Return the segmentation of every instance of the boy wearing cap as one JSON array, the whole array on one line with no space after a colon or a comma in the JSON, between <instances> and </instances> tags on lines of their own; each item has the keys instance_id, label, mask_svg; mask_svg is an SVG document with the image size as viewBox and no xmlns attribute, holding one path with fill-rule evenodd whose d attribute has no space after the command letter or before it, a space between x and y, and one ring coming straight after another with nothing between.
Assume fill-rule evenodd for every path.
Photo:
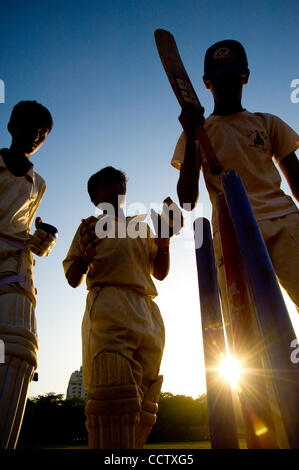
<instances>
[{"instance_id":1,"label":"boy wearing cap","mask_svg":"<svg viewBox=\"0 0 299 470\"><path fill-rule=\"evenodd\" d=\"M286 177L294 198L299 201L299 163L295 153L299 145L299 136L281 119L271 114L258 112L252 113L243 108L241 102L243 85L248 84L249 72L245 50L239 42L231 40L225 40L212 45L206 52L203 78L206 88L212 91L214 102L214 111L206 120L204 125L218 159L224 170L232 169L240 173L261 230L278 279L295 304L299 309L299 211L291 197L286 195L280 188L281 179L273 161L273 157ZM195 132L197 125L202 124L204 120L201 110L190 104L182 110L179 119L184 130L178 141L171 164L181 171L177 187L180 203L190 203L193 209L198 198L199 171L196 164ZM220 177L211 175L207 170L206 157L201 150L202 169L213 209L212 218L215 252L219 278L220 290L223 290L224 271L215 203L217 193L222 191Z\"/></svg>"},{"instance_id":2,"label":"boy wearing cap","mask_svg":"<svg viewBox=\"0 0 299 470\"><path fill-rule=\"evenodd\" d=\"M35 315L35 290L33 282L33 252L41 256L47 255L51 247L55 242L55 236L48 236L42 228L47 228L48 224L43 224L40 218L36 219L36 232L31 236L29 232L31 225L46 188L45 181L34 171L29 159L43 144L53 124L51 115L47 109L35 101L22 101L13 108L8 126L12 139L10 149L0 149L0 319L0 339L4 342L5 362L0 364L0 448L9 449L16 447L25 407L28 387L37 366L37 350L38 346Z\"/></svg>"}]
</instances>

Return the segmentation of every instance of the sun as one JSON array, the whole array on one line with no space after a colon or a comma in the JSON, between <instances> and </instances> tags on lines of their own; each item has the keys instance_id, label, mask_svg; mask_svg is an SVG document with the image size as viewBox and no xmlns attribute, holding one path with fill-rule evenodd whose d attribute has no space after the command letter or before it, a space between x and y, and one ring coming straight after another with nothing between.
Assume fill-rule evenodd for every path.
<instances>
[{"instance_id":1,"label":"sun","mask_svg":"<svg viewBox=\"0 0 299 470\"><path fill-rule=\"evenodd\" d=\"M229 355L222 360L219 367L219 371L221 375L221 377L229 382L232 389L235 389L237 386L242 372L240 363L234 358L233 357Z\"/></svg>"}]
</instances>

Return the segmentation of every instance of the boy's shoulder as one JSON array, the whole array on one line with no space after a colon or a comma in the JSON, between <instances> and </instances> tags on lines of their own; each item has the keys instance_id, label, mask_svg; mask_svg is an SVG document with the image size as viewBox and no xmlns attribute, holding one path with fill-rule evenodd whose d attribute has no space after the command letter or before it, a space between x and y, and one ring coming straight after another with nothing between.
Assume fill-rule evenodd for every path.
<instances>
[{"instance_id":1,"label":"boy's shoulder","mask_svg":"<svg viewBox=\"0 0 299 470\"><path fill-rule=\"evenodd\" d=\"M274 127L279 126L279 124L283 122L279 117L271 113L261 112L256 111L256 112L251 113L247 113L252 117L253 122L255 120L264 127L267 132L267 133L271 133Z\"/></svg>"},{"instance_id":2,"label":"boy's shoulder","mask_svg":"<svg viewBox=\"0 0 299 470\"><path fill-rule=\"evenodd\" d=\"M34 166L32 163L31 166L27 172L26 174L32 179L34 183L39 189L43 189L46 188L46 182L42 176L34 170ZM4 160L5 155L8 151L8 149L6 148L1 148L0 151L0 166L3 170L7 169L7 167Z\"/></svg>"},{"instance_id":3,"label":"boy's shoulder","mask_svg":"<svg viewBox=\"0 0 299 470\"><path fill-rule=\"evenodd\" d=\"M260 119L269 122L275 120L279 120L281 119L277 116L273 114L264 112L258 112L260 111L252 112L245 109L242 111L229 116L215 115L211 114L207 117L206 122L219 121L230 121Z\"/></svg>"},{"instance_id":4,"label":"boy's shoulder","mask_svg":"<svg viewBox=\"0 0 299 470\"><path fill-rule=\"evenodd\" d=\"M286 123L279 117L271 113L258 111L254 112L249 111L245 109L245 110L229 116L209 115L207 119L205 124L206 128L217 126L222 123L222 124L226 123L228 125L233 127L237 127L241 126L243 128L247 126L258 125L264 127L266 132L270 134L273 130L277 131L282 130L286 127Z\"/></svg>"},{"instance_id":5,"label":"boy's shoulder","mask_svg":"<svg viewBox=\"0 0 299 470\"><path fill-rule=\"evenodd\" d=\"M273 138L280 134L287 136L289 138L296 140L298 135L294 130L294 129L290 127L288 123L278 116L271 113L256 112L251 114L264 126L268 133Z\"/></svg>"},{"instance_id":6,"label":"boy's shoulder","mask_svg":"<svg viewBox=\"0 0 299 470\"><path fill-rule=\"evenodd\" d=\"M44 187L45 189L46 185L46 181L45 180L40 174L33 170L33 174L36 181L39 187Z\"/></svg>"},{"instance_id":7,"label":"boy's shoulder","mask_svg":"<svg viewBox=\"0 0 299 470\"><path fill-rule=\"evenodd\" d=\"M277 116L271 113L264 112L260 112L256 111L258 112L248 113L255 117L260 119L266 122L271 122L275 120L279 120L281 119Z\"/></svg>"}]
</instances>

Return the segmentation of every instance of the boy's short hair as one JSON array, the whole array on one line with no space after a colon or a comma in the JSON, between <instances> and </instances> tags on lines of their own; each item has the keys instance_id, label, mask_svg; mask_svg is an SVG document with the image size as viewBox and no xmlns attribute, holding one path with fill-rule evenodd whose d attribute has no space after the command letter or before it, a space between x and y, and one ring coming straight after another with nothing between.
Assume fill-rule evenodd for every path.
<instances>
[{"instance_id":1,"label":"boy's short hair","mask_svg":"<svg viewBox=\"0 0 299 470\"><path fill-rule=\"evenodd\" d=\"M101 184L106 187L116 182L124 185L124 188L126 188L126 182L128 181L125 173L112 167L113 166L109 166L102 169L96 173L91 176L88 181L87 188L92 203L96 197L99 184Z\"/></svg>"},{"instance_id":2,"label":"boy's short hair","mask_svg":"<svg viewBox=\"0 0 299 470\"><path fill-rule=\"evenodd\" d=\"M9 122L7 127L9 132L14 128L23 123L32 122L36 123L38 127L47 128L50 133L53 126L53 120L51 114L48 109L39 103L35 101L26 100L28 101L22 101L15 105L12 111Z\"/></svg>"}]
</instances>

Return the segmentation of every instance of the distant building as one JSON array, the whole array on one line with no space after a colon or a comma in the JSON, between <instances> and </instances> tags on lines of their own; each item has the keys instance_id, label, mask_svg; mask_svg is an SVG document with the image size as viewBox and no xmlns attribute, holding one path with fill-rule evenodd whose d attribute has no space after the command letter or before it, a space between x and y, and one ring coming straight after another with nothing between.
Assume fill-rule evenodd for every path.
<instances>
[{"instance_id":1,"label":"distant building","mask_svg":"<svg viewBox=\"0 0 299 470\"><path fill-rule=\"evenodd\" d=\"M82 367L81 365L79 372L78 370L73 372L70 377L68 385L66 398L68 399L76 397L85 398L87 398L87 393L84 387L82 373Z\"/></svg>"}]
</instances>

